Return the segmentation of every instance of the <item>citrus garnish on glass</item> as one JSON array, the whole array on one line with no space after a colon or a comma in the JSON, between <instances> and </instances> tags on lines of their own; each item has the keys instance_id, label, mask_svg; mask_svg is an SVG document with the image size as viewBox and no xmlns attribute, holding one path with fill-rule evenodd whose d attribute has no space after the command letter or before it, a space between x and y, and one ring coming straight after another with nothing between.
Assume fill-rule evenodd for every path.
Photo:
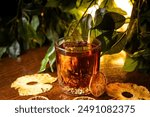
<instances>
[{"instance_id":1,"label":"citrus garnish on glass","mask_svg":"<svg viewBox=\"0 0 150 117\"><path fill-rule=\"evenodd\" d=\"M90 81L89 85L89 89L92 95L96 97L98 97L102 95L105 91L105 89L107 82L106 78L103 73L99 72L97 74L93 75Z\"/></svg>"}]
</instances>

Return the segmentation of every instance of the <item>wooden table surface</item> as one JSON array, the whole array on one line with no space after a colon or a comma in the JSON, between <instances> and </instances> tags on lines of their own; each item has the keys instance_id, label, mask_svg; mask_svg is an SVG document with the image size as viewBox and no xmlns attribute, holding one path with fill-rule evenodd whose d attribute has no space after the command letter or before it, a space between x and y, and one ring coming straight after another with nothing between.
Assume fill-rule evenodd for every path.
<instances>
[{"instance_id":1,"label":"wooden table surface","mask_svg":"<svg viewBox=\"0 0 150 117\"><path fill-rule=\"evenodd\" d=\"M43 58L48 48L49 47L41 47L43 48L38 48L29 50L25 52L17 58L16 59L7 57L2 58L0 61L0 100L25 100L31 97L33 96L19 96L18 91L13 88L10 87L12 82L16 80L19 77L24 75L38 73L41 63L41 61ZM136 72L130 73L126 73L121 70L122 71L118 71L118 69L119 68L110 66L111 67L104 67L102 64L101 68L102 72L104 72L108 80L108 82L130 82L135 83L139 85L142 85L146 87L150 90L150 77L149 75L145 75L141 73ZM64 94L61 89L57 82L53 83L53 89L47 92L38 95L40 95L48 97L48 99L53 100L69 100L74 98L74 96ZM107 95L105 94L98 98L95 99L109 99ZM50 74L56 76L56 73L51 73L48 71L46 71ZM91 96L92 98L92 95L88 95Z\"/></svg>"}]
</instances>

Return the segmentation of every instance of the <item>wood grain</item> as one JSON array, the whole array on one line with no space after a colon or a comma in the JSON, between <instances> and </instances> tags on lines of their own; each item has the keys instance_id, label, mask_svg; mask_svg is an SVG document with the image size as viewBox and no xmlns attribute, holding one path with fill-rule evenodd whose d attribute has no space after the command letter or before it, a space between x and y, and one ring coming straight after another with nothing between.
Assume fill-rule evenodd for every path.
<instances>
[{"instance_id":1,"label":"wood grain","mask_svg":"<svg viewBox=\"0 0 150 117\"><path fill-rule=\"evenodd\" d=\"M41 47L43 48L38 48L29 50L17 58L15 59L7 57L1 59L0 62L0 100L25 100L31 97L33 96L19 96L18 91L10 87L12 82L16 80L18 77L29 74L33 74L38 72L40 68L41 62L48 48L49 47ZM106 76L109 82L130 82L135 83L139 85L142 85L146 87L150 90L150 76L137 72L128 73L124 73L121 69L116 66L109 66L108 68L108 65L102 64L101 66L101 70ZM60 86L59 86L58 82L54 82L56 83L53 83L53 89L47 92L41 94L39 94L47 97L51 100L69 100L74 98L76 96L68 95L63 93ZM105 94L104 94L100 97L95 99L103 100L104 99L109 99L109 97ZM54 76L56 76L56 72L54 73L50 73L48 69L46 72ZM88 95L91 96L92 98L92 95Z\"/></svg>"}]
</instances>

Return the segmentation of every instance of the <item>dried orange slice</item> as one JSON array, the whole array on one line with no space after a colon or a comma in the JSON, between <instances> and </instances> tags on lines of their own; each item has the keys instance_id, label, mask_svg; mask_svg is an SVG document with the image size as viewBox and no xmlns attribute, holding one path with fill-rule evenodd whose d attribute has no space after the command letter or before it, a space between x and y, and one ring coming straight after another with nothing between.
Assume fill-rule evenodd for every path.
<instances>
[{"instance_id":1,"label":"dried orange slice","mask_svg":"<svg viewBox=\"0 0 150 117\"><path fill-rule=\"evenodd\" d=\"M72 100L96 100L94 98L87 96L78 96L80 97L76 97Z\"/></svg>"},{"instance_id":2,"label":"dried orange slice","mask_svg":"<svg viewBox=\"0 0 150 117\"><path fill-rule=\"evenodd\" d=\"M96 74L92 76L92 77L89 84L89 89L92 95L96 97L98 97L102 95L105 91L105 88L107 83L106 78L103 73L100 72Z\"/></svg>"},{"instance_id":3,"label":"dried orange slice","mask_svg":"<svg viewBox=\"0 0 150 117\"><path fill-rule=\"evenodd\" d=\"M108 95L109 96L114 98L118 100L150 100L150 93L148 89L144 86L139 85L132 83L121 83L117 82L115 83L111 83L106 86L106 92Z\"/></svg>"},{"instance_id":4,"label":"dried orange slice","mask_svg":"<svg viewBox=\"0 0 150 117\"><path fill-rule=\"evenodd\" d=\"M49 100L47 97L43 96L34 96L32 97L31 97L27 100Z\"/></svg>"},{"instance_id":5,"label":"dried orange slice","mask_svg":"<svg viewBox=\"0 0 150 117\"><path fill-rule=\"evenodd\" d=\"M53 85L51 83L55 82L58 79L56 78L51 76L50 74L46 73L38 73L36 74L26 75L19 77L11 84L11 88L13 88L17 89L20 96L35 95L46 92L52 89Z\"/></svg>"}]
</instances>

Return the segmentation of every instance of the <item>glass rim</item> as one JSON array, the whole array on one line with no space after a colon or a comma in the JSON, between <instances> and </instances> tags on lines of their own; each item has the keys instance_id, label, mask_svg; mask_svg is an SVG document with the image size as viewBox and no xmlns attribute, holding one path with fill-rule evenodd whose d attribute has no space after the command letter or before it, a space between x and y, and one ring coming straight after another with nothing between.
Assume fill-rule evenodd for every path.
<instances>
[{"instance_id":1,"label":"glass rim","mask_svg":"<svg viewBox=\"0 0 150 117\"><path fill-rule=\"evenodd\" d=\"M83 50L79 52L80 51L68 51L64 48L60 47L60 45L64 42L64 38L68 38L66 37L62 37L56 40L55 41L55 47L60 50L62 51L73 52L77 53L86 52L90 50L93 51L91 50L95 50L101 47L101 41L96 38L94 38L92 43L95 43L93 42L97 43L98 44L94 44L97 46L90 48L86 49L88 50ZM62 42L59 44L59 43L61 40ZM80 42L80 41L79 40L79 42ZM95 42L95 41L96 41L96 42Z\"/></svg>"}]
</instances>

